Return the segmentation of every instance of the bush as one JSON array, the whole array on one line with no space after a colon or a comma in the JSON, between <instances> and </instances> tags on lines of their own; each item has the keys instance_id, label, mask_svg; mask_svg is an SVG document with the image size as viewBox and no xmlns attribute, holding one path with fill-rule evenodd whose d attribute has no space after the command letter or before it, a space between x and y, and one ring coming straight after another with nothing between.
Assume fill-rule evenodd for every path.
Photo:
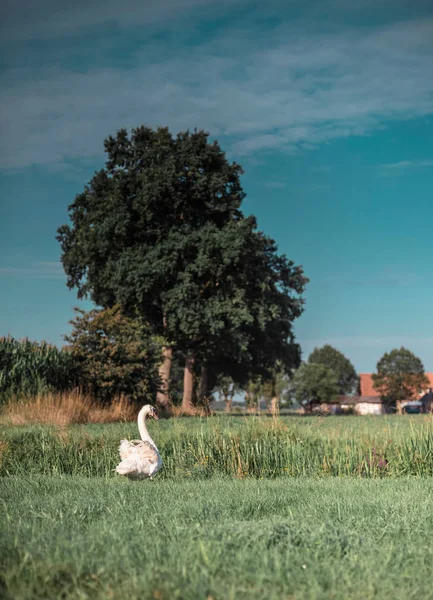
<instances>
[{"instance_id":1,"label":"bush","mask_svg":"<svg viewBox=\"0 0 433 600\"><path fill-rule=\"evenodd\" d=\"M75 308L76 318L71 321L73 328L72 333L64 338L69 344L68 349L75 362L80 388L102 402L109 402L122 395L127 395L134 401L153 402L159 385L158 365L161 361L163 340L151 334L148 328L139 318L133 319L122 314L119 306L107 309L97 309L86 312Z\"/></svg>"}]
</instances>

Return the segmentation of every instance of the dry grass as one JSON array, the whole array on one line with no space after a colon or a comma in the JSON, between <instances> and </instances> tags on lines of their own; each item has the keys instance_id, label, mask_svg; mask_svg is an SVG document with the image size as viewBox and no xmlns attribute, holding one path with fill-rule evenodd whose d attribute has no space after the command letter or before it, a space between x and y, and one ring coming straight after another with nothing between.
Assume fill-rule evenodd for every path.
<instances>
[{"instance_id":1,"label":"dry grass","mask_svg":"<svg viewBox=\"0 0 433 600\"><path fill-rule=\"evenodd\" d=\"M19 400L14 399L4 406L0 418L0 422L11 425L22 425L36 423L64 426L75 424L92 423L108 423L122 421L133 421L136 417L137 408L122 396L109 405L102 405L90 397L79 392L67 392L65 393L47 393Z\"/></svg>"}]
</instances>

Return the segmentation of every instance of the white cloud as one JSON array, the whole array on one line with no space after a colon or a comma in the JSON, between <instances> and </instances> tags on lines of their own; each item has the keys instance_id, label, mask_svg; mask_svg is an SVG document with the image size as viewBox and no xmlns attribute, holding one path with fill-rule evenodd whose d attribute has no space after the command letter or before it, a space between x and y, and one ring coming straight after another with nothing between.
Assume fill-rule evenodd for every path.
<instances>
[{"instance_id":1,"label":"white cloud","mask_svg":"<svg viewBox=\"0 0 433 600\"><path fill-rule=\"evenodd\" d=\"M132 59L135 66L127 68L95 68L80 72L52 67L12 69L4 73L0 80L2 97L0 167L4 169L21 168L33 164L49 165L77 158L102 157L102 140L122 126L130 127L145 123L151 126L168 125L175 131L202 126L239 157L265 151L282 150L291 153L309 149L337 138L370 134L391 120L416 117L433 113L433 79L431 75L433 60L433 18L388 25L380 28L347 28L326 33L310 27L299 28L298 24L282 25L260 35L260 30L228 28L221 36L197 46L186 45L171 49L164 41L154 42L137 50ZM187 8L209 5L203 0L185 0ZM133 17L125 15L125 28ZM109 2L107 9L108 17L114 4Z\"/></svg>"}]
</instances>

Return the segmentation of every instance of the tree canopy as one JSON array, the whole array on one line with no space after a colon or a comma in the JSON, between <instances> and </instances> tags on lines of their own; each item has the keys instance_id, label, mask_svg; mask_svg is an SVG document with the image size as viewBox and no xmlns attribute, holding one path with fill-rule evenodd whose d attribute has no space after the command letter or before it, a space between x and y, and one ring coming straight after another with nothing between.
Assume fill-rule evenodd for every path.
<instances>
[{"instance_id":1,"label":"tree canopy","mask_svg":"<svg viewBox=\"0 0 433 600\"><path fill-rule=\"evenodd\" d=\"M258 230L255 217L244 217L240 209L244 194L240 183L241 167L235 163L229 163L217 142L210 143L204 131L185 132L173 137L167 128L152 129L140 127L129 136L125 129L105 141L105 149L108 156L105 168L99 171L69 207L71 224L60 226L57 236L62 248L62 261L70 288L77 288L79 297L89 296L97 304L106 308L119 304L123 312L130 316L138 315L155 333L165 337L165 369L161 376L168 386L172 347L184 355L186 363L185 382L190 381L199 363L231 376L238 382L246 379L253 368L267 374L277 359L290 366L299 365L300 351L294 340L292 323L303 311L302 295L306 282L302 268L278 253L275 242Z\"/></svg>"},{"instance_id":2,"label":"tree canopy","mask_svg":"<svg viewBox=\"0 0 433 600\"><path fill-rule=\"evenodd\" d=\"M312 363L303 363L294 375L293 382L295 397L298 402L303 405L311 405L314 403L331 403L339 393L339 387L338 378L335 372L330 368L322 363Z\"/></svg>"},{"instance_id":3,"label":"tree canopy","mask_svg":"<svg viewBox=\"0 0 433 600\"><path fill-rule=\"evenodd\" d=\"M429 386L429 381L425 373L424 365L420 359L408 349L402 347L385 354L377 363L377 373L372 375L374 388L379 392L384 400L391 404L394 404L399 401L409 399L420 393Z\"/></svg>"},{"instance_id":4,"label":"tree canopy","mask_svg":"<svg viewBox=\"0 0 433 600\"><path fill-rule=\"evenodd\" d=\"M336 374L338 383L338 394L344 395L359 391L359 378L353 365L349 359L345 355L334 348L330 345L324 345L322 348L314 348L307 362L325 365L329 368Z\"/></svg>"}]
</instances>

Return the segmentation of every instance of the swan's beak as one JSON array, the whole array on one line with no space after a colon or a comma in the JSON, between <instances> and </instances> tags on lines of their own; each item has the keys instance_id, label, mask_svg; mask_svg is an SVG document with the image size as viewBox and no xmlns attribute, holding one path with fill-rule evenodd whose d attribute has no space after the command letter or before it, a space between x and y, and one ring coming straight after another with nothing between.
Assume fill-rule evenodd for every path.
<instances>
[{"instance_id":1,"label":"swan's beak","mask_svg":"<svg viewBox=\"0 0 433 600\"><path fill-rule=\"evenodd\" d=\"M157 413L155 412L154 411L152 415L155 420L159 420L159 417Z\"/></svg>"}]
</instances>

